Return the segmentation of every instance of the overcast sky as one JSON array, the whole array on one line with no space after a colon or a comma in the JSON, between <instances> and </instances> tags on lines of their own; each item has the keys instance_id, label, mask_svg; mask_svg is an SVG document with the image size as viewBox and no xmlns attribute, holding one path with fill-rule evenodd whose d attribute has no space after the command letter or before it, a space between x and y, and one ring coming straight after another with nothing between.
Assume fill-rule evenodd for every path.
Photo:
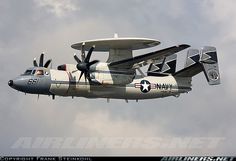
<instances>
[{"instance_id":1,"label":"overcast sky","mask_svg":"<svg viewBox=\"0 0 236 161\"><path fill-rule=\"evenodd\" d=\"M235 155L236 133L235 121L236 105L236 62L235 48L236 40L236 0L204 0L200 1L176 0L146 0L64 0L0 0L0 57L1 71L0 80L1 84L0 89L0 154L9 155L24 155L28 154L41 155L45 154L64 155L160 155L203 155L207 154L216 155ZM69 46L79 41L89 39L113 37L113 33L118 33L120 37L144 37L157 39L161 41L161 45L151 50L155 50L182 43L186 43L194 47L199 48L205 45L211 45L217 48L222 85L216 86L209 86L203 74L200 74L193 79L193 90L188 94L184 94L177 98L172 97L148 100L138 102L132 101L126 104L124 100L111 100L109 104L103 99L68 98L58 97L54 100L47 96L41 96L37 102L37 95L25 95L10 88L7 84L8 80L13 78L20 74L27 68L31 66L33 58L38 57L42 51L46 52L46 58L53 58L53 68L64 63L76 63L73 59L74 50ZM59 137L63 138L70 137L76 138L85 137L155 137L164 138L209 137L219 137L226 138L215 148L188 149L174 148L134 149L130 148L124 149L57 149L12 149L11 146L21 137ZM178 67L183 67L186 51L182 51L179 58ZM91 57L105 60L107 54L96 53Z\"/></svg>"}]
</instances>

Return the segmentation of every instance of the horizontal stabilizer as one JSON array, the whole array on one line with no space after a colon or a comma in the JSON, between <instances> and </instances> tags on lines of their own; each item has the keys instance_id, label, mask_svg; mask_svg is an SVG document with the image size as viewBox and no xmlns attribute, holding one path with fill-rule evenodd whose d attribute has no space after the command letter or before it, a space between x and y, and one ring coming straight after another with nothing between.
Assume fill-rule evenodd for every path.
<instances>
[{"instance_id":1,"label":"horizontal stabilizer","mask_svg":"<svg viewBox=\"0 0 236 161\"><path fill-rule=\"evenodd\" d=\"M201 63L197 62L198 63L194 63L194 64L183 69L175 73L174 76L179 77L192 77L198 74L203 71L203 69Z\"/></svg>"}]
</instances>

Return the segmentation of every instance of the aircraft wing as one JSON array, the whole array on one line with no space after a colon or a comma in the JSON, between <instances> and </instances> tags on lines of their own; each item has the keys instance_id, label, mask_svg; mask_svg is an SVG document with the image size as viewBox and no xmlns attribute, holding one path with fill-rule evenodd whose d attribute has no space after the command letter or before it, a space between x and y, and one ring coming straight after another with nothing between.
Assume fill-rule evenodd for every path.
<instances>
[{"instance_id":1,"label":"aircraft wing","mask_svg":"<svg viewBox=\"0 0 236 161\"><path fill-rule=\"evenodd\" d=\"M156 51L142 55L131 58L126 59L118 61L112 62L109 65L109 67L113 68L128 69L134 69L150 64L154 62L154 60L161 59L165 57L169 56L185 49L190 47L190 46L186 44L181 44L183 45L174 46L157 51Z\"/></svg>"}]
</instances>

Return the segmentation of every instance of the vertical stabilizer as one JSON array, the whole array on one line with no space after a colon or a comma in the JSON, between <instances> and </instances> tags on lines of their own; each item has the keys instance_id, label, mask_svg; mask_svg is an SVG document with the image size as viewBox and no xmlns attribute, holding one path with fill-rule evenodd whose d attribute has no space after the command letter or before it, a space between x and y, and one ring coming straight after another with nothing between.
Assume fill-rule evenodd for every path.
<instances>
[{"instance_id":1,"label":"vertical stabilizer","mask_svg":"<svg viewBox=\"0 0 236 161\"><path fill-rule=\"evenodd\" d=\"M199 51L198 49L189 49L187 53L186 63L185 64L185 68L186 68L195 64L199 62L200 58Z\"/></svg>"},{"instance_id":2,"label":"vertical stabilizer","mask_svg":"<svg viewBox=\"0 0 236 161\"><path fill-rule=\"evenodd\" d=\"M216 48L215 47L205 46L200 51L197 49L189 49L187 55L186 63L185 64L185 68L175 73L174 76L179 77L192 77L198 74L203 71L207 80L210 86L211 85L215 85L220 84L220 77L218 63Z\"/></svg>"},{"instance_id":3,"label":"vertical stabilizer","mask_svg":"<svg viewBox=\"0 0 236 161\"><path fill-rule=\"evenodd\" d=\"M206 46L202 48L201 52L201 56L200 61L203 67L203 71L209 84L211 85L215 85L220 84L220 77L218 63L216 48L214 47L213 47Z\"/></svg>"}]
</instances>

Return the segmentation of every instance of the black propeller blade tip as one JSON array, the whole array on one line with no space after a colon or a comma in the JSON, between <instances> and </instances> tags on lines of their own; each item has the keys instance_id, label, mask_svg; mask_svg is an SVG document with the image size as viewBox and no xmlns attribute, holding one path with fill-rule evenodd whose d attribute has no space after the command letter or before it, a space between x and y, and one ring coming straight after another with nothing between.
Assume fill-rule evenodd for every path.
<instances>
[{"instance_id":1,"label":"black propeller blade tip","mask_svg":"<svg viewBox=\"0 0 236 161\"><path fill-rule=\"evenodd\" d=\"M44 51L40 56L39 66L42 67L43 67L44 54Z\"/></svg>"},{"instance_id":2,"label":"black propeller blade tip","mask_svg":"<svg viewBox=\"0 0 236 161\"><path fill-rule=\"evenodd\" d=\"M33 60L33 63L34 67L38 67L38 65L35 57Z\"/></svg>"}]
</instances>

